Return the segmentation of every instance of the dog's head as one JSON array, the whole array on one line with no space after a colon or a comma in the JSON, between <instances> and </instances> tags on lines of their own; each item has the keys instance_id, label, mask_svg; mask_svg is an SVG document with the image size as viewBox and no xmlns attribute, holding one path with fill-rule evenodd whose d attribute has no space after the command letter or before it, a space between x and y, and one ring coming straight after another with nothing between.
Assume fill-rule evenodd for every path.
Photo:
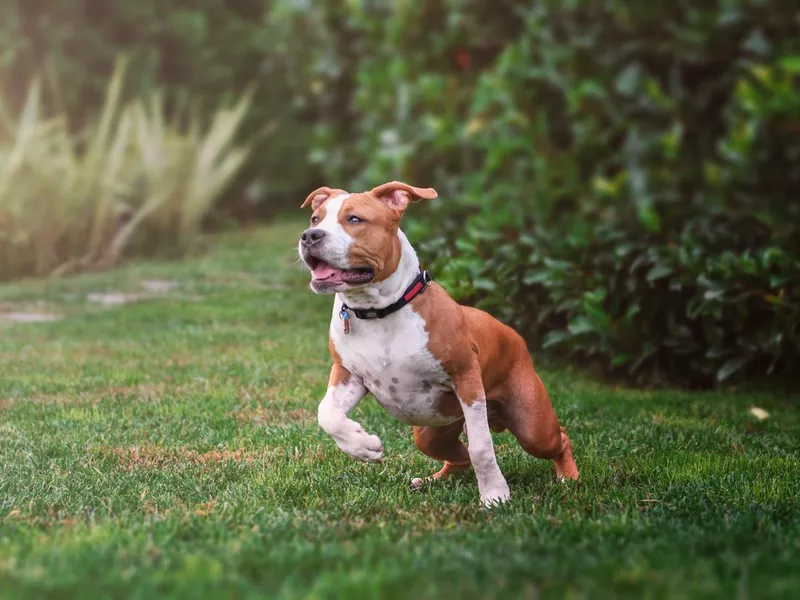
<instances>
[{"instance_id":1,"label":"dog's head","mask_svg":"<svg viewBox=\"0 0 800 600\"><path fill-rule=\"evenodd\" d=\"M313 213L310 220L310 228L302 233L299 243L299 254L312 275L311 288L317 293L331 294L374 284L386 279L398 268L401 252L401 242L398 232L400 220L409 203L438 197L433 188L417 188L401 182L389 182L367 192L350 194L343 190L324 187L317 189L307 197L302 207L311 206Z\"/></svg>"}]
</instances>

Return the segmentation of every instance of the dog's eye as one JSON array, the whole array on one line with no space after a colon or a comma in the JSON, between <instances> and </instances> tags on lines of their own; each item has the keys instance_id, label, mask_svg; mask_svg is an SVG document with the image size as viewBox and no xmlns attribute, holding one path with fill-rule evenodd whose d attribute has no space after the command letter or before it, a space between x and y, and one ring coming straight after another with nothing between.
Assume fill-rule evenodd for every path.
<instances>
[{"instance_id":1,"label":"dog's eye","mask_svg":"<svg viewBox=\"0 0 800 600\"><path fill-rule=\"evenodd\" d=\"M360 218L356 216L352 216L348 217L347 222L353 224L357 224L362 222L364 221Z\"/></svg>"},{"instance_id":2,"label":"dog's eye","mask_svg":"<svg viewBox=\"0 0 800 600\"><path fill-rule=\"evenodd\" d=\"M314 224L318 223L319 221L319 217L315 215L311 217L311 223Z\"/></svg>"}]
</instances>

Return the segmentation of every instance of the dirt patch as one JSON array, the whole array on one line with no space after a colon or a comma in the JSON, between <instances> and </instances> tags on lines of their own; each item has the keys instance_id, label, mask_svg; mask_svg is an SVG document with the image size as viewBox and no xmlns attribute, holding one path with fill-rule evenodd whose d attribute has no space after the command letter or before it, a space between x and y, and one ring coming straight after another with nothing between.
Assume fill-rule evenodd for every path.
<instances>
[{"instance_id":1,"label":"dirt patch","mask_svg":"<svg viewBox=\"0 0 800 600\"><path fill-rule=\"evenodd\" d=\"M266 450L257 452L241 450L217 449L201 453L194 450L167 447L157 444L143 444L129 447L99 447L92 450L97 456L116 458L121 467L129 471L152 469L161 469L177 466L191 466L216 467L228 463L242 463L247 465L266 464L276 453Z\"/></svg>"},{"instance_id":2,"label":"dirt patch","mask_svg":"<svg viewBox=\"0 0 800 600\"><path fill-rule=\"evenodd\" d=\"M145 280L141 282L142 287L150 294L157 294L166 293L172 290L178 286L178 282L165 280Z\"/></svg>"},{"instance_id":3,"label":"dirt patch","mask_svg":"<svg viewBox=\"0 0 800 600\"><path fill-rule=\"evenodd\" d=\"M95 406L106 400L134 399L138 401L149 402L160 402L163 395L167 393L182 395L202 389L200 385L183 385L169 388L165 383L154 383L129 386L105 386L86 391L71 393L41 394L21 397L7 398L0 398L0 410L7 409L20 404L30 404L42 406L76 406L80 407Z\"/></svg>"},{"instance_id":4,"label":"dirt patch","mask_svg":"<svg viewBox=\"0 0 800 600\"><path fill-rule=\"evenodd\" d=\"M179 286L178 282L166 280L143 280L140 283L144 291L140 292L121 292L89 293L86 298L89 302L109 307L116 307L131 303L139 302L157 298L164 298L197 301L203 300L203 296L172 294L171 292Z\"/></svg>"},{"instance_id":5,"label":"dirt patch","mask_svg":"<svg viewBox=\"0 0 800 600\"><path fill-rule=\"evenodd\" d=\"M6 321L12 323L28 324L45 323L61 320L63 316L57 308L57 307L45 302L39 301L37 302L5 303L0 303L0 321Z\"/></svg>"},{"instance_id":6,"label":"dirt patch","mask_svg":"<svg viewBox=\"0 0 800 600\"><path fill-rule=\"evenodd\" d=\"M50 506L45 514L30 515L30 510L26 512L19 509L13 509L4 517L3 521L7 523L20 522L45 527L49 527L60 526L66 529L72 529L78 522L78 518L72 515L68 516L63 516L54 506ZM0 565L0 572L2 572L2 565Z\"/></svg>"},{"instance_id":7,"label":"dirt patch","mask_svg":"<svg viewBox=\"0 0 800 600\"><path fill-rule=\"evenodd\" d=\"M128 293L113 292L109 293L88 293L87 300L93 303L100 304L104 306L119 306L151 298L152 294L138 293Z\"/></svg>"},{"instance_id":8,"label":"dirt patch","mask_svg":"<svg viewBox=\"0 0 800 600\"><path fill-rule=\"evenodd\" d=\"M72 405L76 403L76 398L65 394L52 394L54 395L5 398L0 398L0 410L8 410L20 404L49 405L56 406Z\"/></svg>"},{"instance_id":9,"label":"dirt patch","mask_svg":"<svg viewBox=\"0 0 800 600\"><path fill-rule=\"evenodd\" d=\"M10 312L6 313L0 313L0 319L16 323L43 323L57 321L63 318L63 316L58 314L31 312Z\"/></svg>"},{"instance_id":10,"label":"dirt patch","mask_svg":"<svg viewBox=\"0 0 800 600\"><path fill-rule=\"evenodd\" d=\"M312 423L315 419L315 414L310 410L303 408L299 408L291 409L287 408L265 407L256 407L258 408L247 409L236 413L236 417L239 424L243 425L251 423L261 426L270 425L282 425L295 424L306 425Z\"/></svg>"}]
</instances>

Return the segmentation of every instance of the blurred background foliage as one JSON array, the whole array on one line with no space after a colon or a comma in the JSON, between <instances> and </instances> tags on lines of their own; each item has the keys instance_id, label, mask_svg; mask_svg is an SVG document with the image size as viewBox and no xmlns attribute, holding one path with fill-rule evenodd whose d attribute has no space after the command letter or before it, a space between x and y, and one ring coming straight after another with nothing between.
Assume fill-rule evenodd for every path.
<instances>
[{"instance_id":1,"label":"blurred background foliage","mask_svg":"<svg viewBox=\"0 0 800 600\"><path fill-rule=\"evenodd\" d=\"M119 55L129 59L121 102L141 101L158 90L165 121L176 119L175 136L189 131L179 115L190 105L196 132L212 126L216 115L251 91L237 141L223 144L243 159L205 210L206 224L221 212L246 219L297 210L300 198L319 184L363 190L392 178L438 189L441 200L414 208L406 224L427 265L458 300L479 305L523 331L533 346L638 382L704 386L737 378L771 376L795 380L800 359L800 4L786 0L635 2L616 0L422 0L418 2L363 0L140 0L18 0L0 5L0 87L4 105L23 115L33 78L41 77L41 110L61 117L81 153L85 129L95 127ZM0 236L4 235L3 199L0 195Z\"/></svg>"}]
</instances>

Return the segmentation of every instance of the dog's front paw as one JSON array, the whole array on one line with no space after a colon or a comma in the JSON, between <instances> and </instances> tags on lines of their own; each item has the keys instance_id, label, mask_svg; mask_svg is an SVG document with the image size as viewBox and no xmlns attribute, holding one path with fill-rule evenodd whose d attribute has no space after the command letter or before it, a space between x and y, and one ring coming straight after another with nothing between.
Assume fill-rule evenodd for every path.
<instances>
[{"instance_id":1,"label":"dog's front paw","mask_svg":"<svg viewBox=\"0 0 800 600\"><path fill-rule=\"evenodd\" d=\"M491 508L498 506L510 500L511 494L508 486L504 481L502 482L491 486L484 490L481 490L481 502L484 507Z\"/></svg>"},{"instance_id":2,"label":"dog's front paw","mask_svg":"<svg viewBox=\"0 0 800 600\"><path fill-rule=\"evenodd\" d=\"M336 440L339 448L354 459L367 462L381 462L383 459L383 448L381 440L376 435L372 435L362 430L349 432L347 435Z\"/></svg>"}]
</instances>

